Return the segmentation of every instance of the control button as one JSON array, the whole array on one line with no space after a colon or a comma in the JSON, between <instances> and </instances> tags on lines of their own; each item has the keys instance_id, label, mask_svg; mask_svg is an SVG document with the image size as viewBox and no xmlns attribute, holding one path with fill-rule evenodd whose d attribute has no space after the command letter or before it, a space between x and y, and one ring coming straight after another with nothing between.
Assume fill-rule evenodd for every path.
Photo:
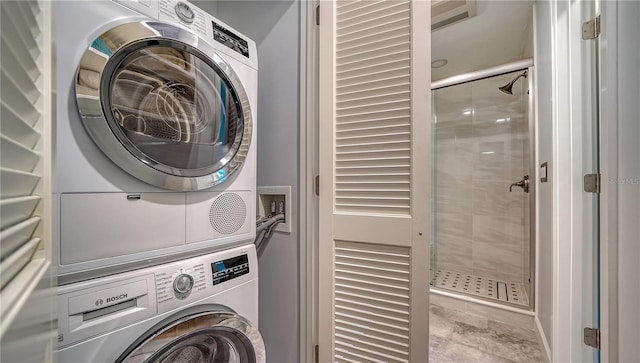
<instances>
[{"instance_id":1,"label":"control button","mask_svg":"<svg viewBox=\"0 0 640 363\"><path fill-rule=\"evenodd\" d=\"M180 1L175 5L174 9L177 16L183 21L190 24L194 21L195 17L195 15L192 9L185 3Z\"/></svg>"},{"instance_id":2,"label":"control button","mask_svg":"<svg viewBox=\"0 0 640 363\"><path fill-rule=\"evenodd\" d=\"M184 274L179 274L175 279L173 283L174 292L177 298L182 299L186 298L190 293L194 284L194 280L190 275Z\"/></svg>"}]
</instances>

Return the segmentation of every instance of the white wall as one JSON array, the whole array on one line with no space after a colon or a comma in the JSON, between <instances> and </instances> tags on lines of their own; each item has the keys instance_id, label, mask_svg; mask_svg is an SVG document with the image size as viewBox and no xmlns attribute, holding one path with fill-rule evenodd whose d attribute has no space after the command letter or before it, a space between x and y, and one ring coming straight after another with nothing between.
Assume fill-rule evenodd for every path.
<instances>
[{"instance_id":1,"label":"white wall","mask_svg":"<svg viewBox=\"0 0 640 363\"><path fill-rule=\"evenodd\" d=\"M609 106L618 110L618 147L618 173L607 182L617 184L618 196L617 200L618 228L618 303L619 325L618 333L619 345L619 362L636 362L640 356L640 304L640 262L640 243L638 239L640 235L640 156L640 104L638 96L640 92L640 72L638 68L640 61L640 47L636 38L640 31L638 20L640 16L640 1L621 1L617 3L618 9L617 25L618 29L617 54L613 54L617 59L618 72L617 87L617 104Z\"/></svg>"},{"instance_id":2,"label":"white wall","mask_svg":"<svg viewBox=\"0 0 640 363\"><path fill-rule=\"evenodd\" d=\"M257 124L258 134L258 186L271 186L288 185L292 187L292 210L287 212L287 218L291 218L292 234L275 233L259 262L260 273L259 328L264 338L269 362L287 363L299 361L299 222L298 218L299 194L299 78L300 70L299 57L300 51L299 32L299 1L202 1L194 3L213 14L224 22L253 39L257 43L259 64Z\"/></svg>"},{"instance_id":3,"label":"white wall","mask_svg":"<svg viewBox=\"0 0 640 363\"><path fill-rule=\"evenodd\" d=\"M537 274L535 291L536 295L535 310L547 342L550 346L553 313L552 309L553 295L553 220L552 216L553 204L553 176L554 172L552 141L552 109L553 105L552 64L552 15L551 2L545 1L535 2L535 28L534 40L535 54L534 58L536 91L535 96L537 133L536 137L537 145L536 165L539 167L542 163L547 162L547 183L541 183L536 177L537 199L537 214L536 269Z\"/></svg>"}]
</instances>

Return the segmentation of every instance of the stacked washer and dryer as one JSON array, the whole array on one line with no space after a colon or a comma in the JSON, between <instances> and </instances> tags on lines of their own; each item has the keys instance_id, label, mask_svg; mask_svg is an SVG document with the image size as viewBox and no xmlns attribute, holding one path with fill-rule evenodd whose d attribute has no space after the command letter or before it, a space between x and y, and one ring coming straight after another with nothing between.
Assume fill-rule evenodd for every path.
<instances>
[{"instance_id":1,"label":"stacked washer and dryer","mask_svg":"<svg viewBox=\"0 0 640 363\"><path fill-rule=\"evenodd\" d=\"M190 3L178 0L108 0L100 1L55 1L53 7L56 66L56 98L54 212L54 265L59 287L58 362L236 362L265 362L264 344L257 329L258 293L257 257L253 243L255 236L257 60L255 42Z\"/></svg>"}]
</instances>

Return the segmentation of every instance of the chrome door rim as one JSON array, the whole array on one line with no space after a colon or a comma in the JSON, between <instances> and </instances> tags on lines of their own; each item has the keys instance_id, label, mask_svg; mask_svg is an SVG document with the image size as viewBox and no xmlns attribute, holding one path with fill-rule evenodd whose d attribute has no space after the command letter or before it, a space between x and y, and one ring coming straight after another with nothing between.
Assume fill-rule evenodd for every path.
<instances>
[{"instance_id":1,"label":"chrome door rim","mask_svg":"<svg viewBox=\"0 0 640 363\"><path fill-rule=\"evenodd\" d=\"M208 311L192 314L188 314L175 320L169 320L168 324L161 323L152 328L135 342L115 362L126 363L129 358L133 358L138 354L146 355L145 362L160 358L170 349L186 338L200 334L223 333L220 335L233 334L238 336L247 343L246 348L251 355L248 360L257 363L266 363L266 355L264 342L257 328L252 325L247 319L229 310L221 311ZM190 323L204 317L211 320L211 325L200 325L196 322L190 329L183 334L172 339L162 339L163 334L185 323ZM146 345L154 346L154 349L144 349Z\"/></svg>"},{"instance_id":2,"label":"chrome door rim","mask_svg":"<svg viewBox=\"0 0 640 363\"><path fill-rule=\"evenodd\" d=\"M75 86L77 106L85 128L99 148L118 166L133 176L150 184L167 189L186 191L207 189L223 182L240 169L247 156L251 142L253 127L249 100L238 76L228 64L218 55L212 46L187 29L164 23L144 21L121 24L102 34L100 46L95 46L95 41L85 52L78 67ZM234 155L220 168L201 175L190 175L177 169L162 165L140 155L135 155L123 143L122 138L117 137L111 125L112 116L105 99L105 91L110 86L103 84L112 77L110 73L129 52L130 48L139 49L146 45L153 46L159 44L168 44L187 49L212 68L220 70L219 74L221 78L228 80L236 94L242 110L243 125L242 138ZM100 89L94 89L81 85L79 75L81 69L88 69L99 74Z\"/></svg>"}]
</instances>

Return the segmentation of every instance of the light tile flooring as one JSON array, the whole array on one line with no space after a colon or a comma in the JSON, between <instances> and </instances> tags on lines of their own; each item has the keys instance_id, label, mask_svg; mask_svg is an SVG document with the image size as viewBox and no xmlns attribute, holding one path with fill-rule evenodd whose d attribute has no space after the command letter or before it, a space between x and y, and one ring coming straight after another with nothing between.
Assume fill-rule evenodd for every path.
<instances>
[{"instance_id":1,"label":"light tile flooring","mask_svg":"<svg viewBox=\"0 0 640 363\"><path fill-rule=\"evenodd\" d=\"M430 312L429 363L462 363L466 362L485 363L520 362L524 363L543 362L543 354L536 337L535 331L516 327L475 315L456 311L435 305L431 305Z\"/></svg>"}]
</instances>

